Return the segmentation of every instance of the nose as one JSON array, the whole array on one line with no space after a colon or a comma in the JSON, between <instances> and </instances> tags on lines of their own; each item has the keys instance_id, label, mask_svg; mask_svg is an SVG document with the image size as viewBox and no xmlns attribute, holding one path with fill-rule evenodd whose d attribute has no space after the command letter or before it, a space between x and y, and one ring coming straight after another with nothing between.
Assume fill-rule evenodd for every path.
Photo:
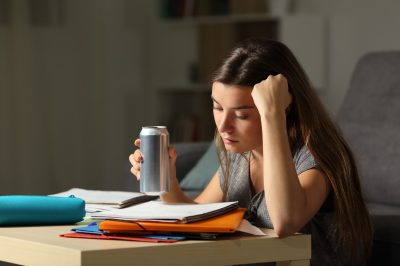
<instances>
[{"instance_id":1,"label":"nose","mask_svg":"<svg viewBox=\"0 0 400 266\"><path fill-rule=\"evenodd\" d=\"M233 131L233 127L232 120L229 115L230 114L225 113L225 114L221 116L218 127L219 128L219 132L227 132L229 133Z\"/></svg>"}]
</instances>

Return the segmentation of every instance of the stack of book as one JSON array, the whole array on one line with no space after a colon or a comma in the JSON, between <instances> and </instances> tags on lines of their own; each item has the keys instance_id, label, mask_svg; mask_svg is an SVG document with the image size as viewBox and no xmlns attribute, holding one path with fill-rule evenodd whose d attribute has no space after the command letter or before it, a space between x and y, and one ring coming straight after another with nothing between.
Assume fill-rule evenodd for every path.
<instances>
[{"instance_id":1,"label":"stack of book","mask_svg":"<svg viewBox=\"0 0 400 266\"><path fill-rule=\"evenodd\" d=\"M95 222L82 227L74 228L72 233L61 234L62 237L80 238L113 239L154 242L174 242L189 238L202 239L214 239L221 234L230 234L236 232L243 221L246 209L240 208L237 201L204 204L168 203L146 197L147 202L138 203L124 208L109 208L99 209L89 215ZM88 194L93 195L93 191L81 190L74 189L71 195L71 190L63 193L55 194L59 196L82 195L89 199ZM118 192L97 191L97 195L101 194L104 200L96 199L91 198L92 202L109 202L113 195L118 195ZM132 202L132 198L128 201Z\"/></svg>"}]
</instances>

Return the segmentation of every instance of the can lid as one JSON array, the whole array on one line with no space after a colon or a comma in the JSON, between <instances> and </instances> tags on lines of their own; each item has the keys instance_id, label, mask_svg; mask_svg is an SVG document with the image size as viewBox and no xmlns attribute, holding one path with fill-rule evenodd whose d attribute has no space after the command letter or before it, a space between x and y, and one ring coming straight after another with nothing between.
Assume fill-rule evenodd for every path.
<instances>
[{"instance_id":1,"label":"can lid","mask_svg":"<svg viewBox=\"0 0 400 266\"><path fill-rule=\"evenodd\" d=\"M147 128L161 128L162 129L167 127L165 126L143 126L142 129Z\"/></svg>"},{"instance_id":2,"label":"can lid","mask_svg":"<svg viewBox=\"0 0 400 266\"><path fill-rule=\"evenodd\" d=\"M164 134L166 130L166 126L144 126L141 131L140 134L155 135L159 135L162 131Z\"/></svg>"}]
</instances>

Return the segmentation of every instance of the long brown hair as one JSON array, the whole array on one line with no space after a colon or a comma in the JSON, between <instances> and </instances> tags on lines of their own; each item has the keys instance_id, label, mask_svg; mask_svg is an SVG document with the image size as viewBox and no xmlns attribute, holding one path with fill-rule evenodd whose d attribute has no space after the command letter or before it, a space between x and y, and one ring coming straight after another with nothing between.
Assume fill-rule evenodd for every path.
<instances>
[{"instance_id":1,"label":"long brown hair","mask_svg":"<svg viewBox=\"0 0 400 266\"><path fill-rule=\"evenodd\" d=\"M283 44L276 41L260 38L252 38L240 42L224 60L214 73L211 81L232 85L251 87L265 79L270 75L283 74L288 82L289 90L293 97L292 105L287 116L287 131L291 148L295 150L305 144L329 180L332 189L335 212L336 225L333 229L333 235L337 233L341 246L350 249L353 262L364 263L370 250L372 241L372 228L368 212L363 199L356 165L353 154L342 135L332 121L313 89L304 71L291 51ZM215 138L219 153L221 165L225 180L224 195L226 195L230 168L227 153L217 130Z\"/></svg>"}]
</instances>

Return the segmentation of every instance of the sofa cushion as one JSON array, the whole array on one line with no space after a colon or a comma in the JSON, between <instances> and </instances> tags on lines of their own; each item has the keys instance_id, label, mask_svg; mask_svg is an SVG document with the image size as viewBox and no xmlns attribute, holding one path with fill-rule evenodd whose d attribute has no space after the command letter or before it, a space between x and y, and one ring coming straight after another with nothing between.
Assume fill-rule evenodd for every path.
<instances>
[{"instance_id":1,"label":"sofa cushion","mask_svg":"<svg viewBox=\"0 0 400 266\"><path fill-rule=\"evenodd\" d=\"M187 174L198 162L208 148L211 142L207 141L208 142L187 142L173 143L172 145L176 150L178 155L177 159L176 164L177 177L180 182Z\"/></svg>"},{"instance_id":2,"label":"sofa cushion","mask_svg":"<svg viewBox=\"0 0 400 266\"><path fill-rule=\"evenodd\" d=\"M400 52L380 52L367 54L359 61L353 74L351 84L337 117L339 125L345 137L349 142L354 153L359 167L361 183L367 202L386 203L400 206L400 194L397 190L400 186L400 104Z\"/></svg>"},{"instance_id":3,"label":"sofa cushion","mask_svg":"<svg viewBox=\"0 0 400 266\"><path fill-rule=\"evenodd\" d=\"M210 180L217 170L219 165L218 160L216 149L214 143L211 143L205 153L198 162L189 172L180 183L182 188L185 190L201 190L206 187Z\"/></svg>"}]
</instances>

